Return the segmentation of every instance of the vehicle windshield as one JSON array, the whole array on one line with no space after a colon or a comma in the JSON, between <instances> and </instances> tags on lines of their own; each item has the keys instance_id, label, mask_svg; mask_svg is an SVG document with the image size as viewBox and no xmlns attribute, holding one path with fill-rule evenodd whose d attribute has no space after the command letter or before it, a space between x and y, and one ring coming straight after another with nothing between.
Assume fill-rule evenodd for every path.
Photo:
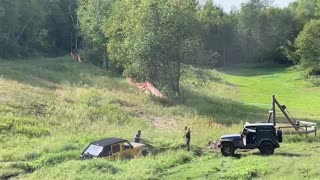
<instances>
[{"instance_id":1,"label":"vehicle windshield","mask_svg":"<svg viewBox=\"0 0 320 180\"><path fill-rule=\"evenodd\" d=\"M99 146L91 144L85 151L84 154L89 154L94 156L98 156L101 152L103 148L102 146Z\"/></svg>"}]
</instances>

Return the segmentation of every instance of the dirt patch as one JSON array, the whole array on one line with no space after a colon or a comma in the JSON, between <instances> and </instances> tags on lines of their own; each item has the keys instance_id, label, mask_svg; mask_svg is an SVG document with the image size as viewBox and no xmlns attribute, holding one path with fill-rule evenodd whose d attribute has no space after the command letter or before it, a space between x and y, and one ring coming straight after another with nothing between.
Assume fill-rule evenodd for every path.
<instances>
[{"instance_id":1,"label":"dirt patch","mask_svg":"<svg viewBox=\"0 0 320 180\"><path fill-rule=\"evenodd\" d=\"M133 113L137 116L141 118L147 120L145 121L151 122L154 127L162 129L176 128L177 126L177 121L174 119L167 118L163 117L156 116L148 114L147 115L144 111L138 110L137 110Z\"/></svg>"},{"instance_id":2,"label":"dirt patch","mask_svg":"<svg viewBox=\"0 0 320 180\"><path fill-rule=\"evenodd\" d=\"M178 127L177 126L176 120L172 119L167 119L160 117L155 117L157 116L150 117L149 115L148 119L151 120L151 121L155 127L163 129L174 128Z\"/></svg>"},{"instance_id":3,"label":"dirt patch","mask_svg":"<svg viewBox=\"0 0 320 180\"><path fill-rule=\"evenodd\" d=\"M5 92L1 92L0 90L0 99L2 102L7 101L9 101L11 99L7 93Z\"/></svg>"},{"instance_id":4,"label":"dirt patch","mask_svg":"<svg viewBox=\"0 0 320 180\"><path fill-rule=\"evenodd\" d=\"M132 107L136 106L136 104L130 103L126 101L118 99L116 100L114 100L109 103L112 103L119 104L121 108L122 107Z\"/></svg>"},{"instance_id":5,"label":"dirt patch","mask_svg":"<svg viewBox=\"0 0 320 180\"><path fill-rule=\"evenodd\" d=\"M33 79L44 85L48 87L57 88L59 85L53 82L40 78L41 77L32 76Z\"/></svg>"}]
</instances>

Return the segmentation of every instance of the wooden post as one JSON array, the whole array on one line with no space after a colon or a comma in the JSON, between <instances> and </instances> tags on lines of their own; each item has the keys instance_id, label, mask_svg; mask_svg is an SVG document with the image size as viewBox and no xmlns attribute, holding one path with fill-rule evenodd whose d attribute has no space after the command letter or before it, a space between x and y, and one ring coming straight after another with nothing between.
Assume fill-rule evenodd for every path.
<instances>
[{"instance_id":1,"label":"wooden post","mask_svg":"<svg viewBox=\"0 0 320 180\"><path fill-rule=\"evenodd\" d=\"M275 100L275 95L273 95L272 98L272 109L273 121L273 125L276 126L276 115L275 106L276 98Z\"/></svg>"},{"instance_id":2,"label":"wooden post","mask_svg":"<svg viewBox=\"0 0 320 180\"><path fill-rule=\"evenodd\" d=\"M272 110L272 106L269 111L269 114L267 119L267 123L270 123L272 114L273 114Z\"/></svg>"},{"instance_id":3,"label":"wooden post","mask_svg":"<svg viewBox=\"0 0 320 180\"><path fill-rule=\"evenodd\" d=\"M291 120L287 113L286 114L285 109L283 109L279 102L274 98L274 101L277 105L281 111L285 116L292 126L297 130L299 129L295 126L295 125Z\"/></svg>"}]
</instances>

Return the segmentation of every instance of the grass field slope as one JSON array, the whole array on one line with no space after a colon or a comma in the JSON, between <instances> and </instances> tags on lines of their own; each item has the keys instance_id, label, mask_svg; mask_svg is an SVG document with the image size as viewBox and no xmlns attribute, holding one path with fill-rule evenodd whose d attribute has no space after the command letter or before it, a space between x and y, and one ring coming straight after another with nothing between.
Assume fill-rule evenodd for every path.
<instances>
[{"instance_id":1,"label":"grass field slope","mask_svg":"<svg viewBox=\"0 0 320 180\"><path fill-rule=\"evenodd\" d=\"M267 117L272 95L275 94L280 102L286 104L293 117L310 121L320 120L320 88L314 86L302 79L299 70L285 67L271 68L267 66L261 67L232 67L215 70L202 70L201 76L205 80L198 80L199 75L192 68L186 67L187 74L182 78L182 97L172 100L161 100L153 98L129 85L124 78L86 64L80 64L68 57L26 60L0 61L0 179L151 179L316 179L320 179L320 138L312 136L285 136L280 148L271 156L262 156L255 150L245 152L239 151L237 157L224 158L219 152L207 149L208 142L218 140L221 135L241 132L244 122L264 122ZM104 159L96 159L80 161L78 157L90 141L108 137L119 137L131 140L138 129L142 129L142 138L152 145L152 154L148 157L124 161L108 161ZM192 126L191 151L186 151L181 145L184 125Z\"/></svg>"}]
</instances>

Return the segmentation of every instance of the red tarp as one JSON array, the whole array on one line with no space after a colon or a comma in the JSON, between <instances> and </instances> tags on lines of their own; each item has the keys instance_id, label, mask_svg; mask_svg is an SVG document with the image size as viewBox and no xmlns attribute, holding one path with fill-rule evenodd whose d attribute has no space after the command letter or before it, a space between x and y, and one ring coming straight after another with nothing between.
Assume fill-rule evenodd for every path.
<instances>
[{"instance_id":1,"label":"red tarp","mask_svg":"<svg viewBox=\"0 0 320 180\"><path fill-rule=\"evenodd\" d=\"M76 55L72 52L70 52L70 55L76 60L80 63L82 63L81 59L79 54Z\"/></svg>"},{"instance_id":2,"label":"red tarp","mask_svg":"<svg viewBox=\"0 0 320 180\"><path fill-rule=\"evenodd\" d=\"M143 83L134 83L132 79L133 78L127 78L128 82L138 88L142 91L149 93L150 93L155 96L157 97L164 98L164 97L159 90L156 89L153 85L153 84L148 81Z\"/></svg>"}]
</instances>

